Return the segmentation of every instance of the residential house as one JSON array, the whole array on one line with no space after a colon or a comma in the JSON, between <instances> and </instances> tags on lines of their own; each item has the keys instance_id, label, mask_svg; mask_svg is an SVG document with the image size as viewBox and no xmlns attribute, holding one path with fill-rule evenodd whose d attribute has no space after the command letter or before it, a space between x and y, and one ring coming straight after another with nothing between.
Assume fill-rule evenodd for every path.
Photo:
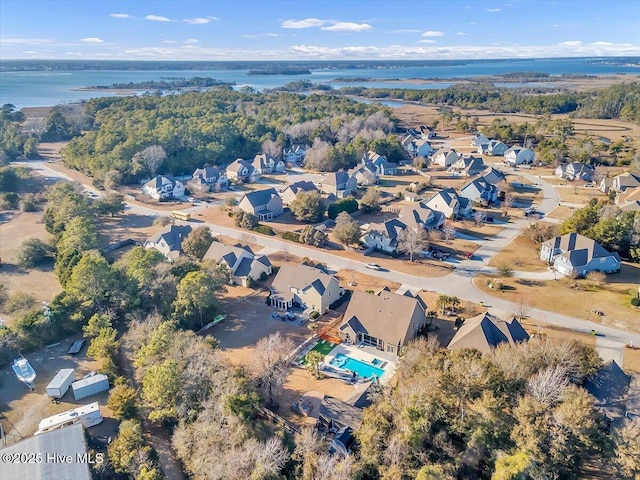
<instances>
[{"instance_id":1,"label":"residential house","mask_svg":"<svg viewBox=\"0 0 640 480\"><path fill-rule=\"evenodd\" d=\"M600 191L601 191L606 194L609 194L613 183L613 178L609 177L605 177L601 179L601 180L598 187Z\"/></svg>"},{"instance_id":2,"label":"residential house","mask_svg":"<svg viewBox=\"0 0 640 480\"><path fill-rule=\"evenodd\" d=\"M232 283L239 284L247 288L250 282L259 280L263 275L266 276L272 274L272 265L267 256L254 254L250 247L239 243L232 246L229 246L217 241L213 241L203 258L218 261L226 265L229 269L232 275Z\"/></svg>"},{"instance_id":3,"label":"residential house","mask_svg":"<svg viewBox=\"0 0 640 480\"><path fill-rule=\"evenodd\" d=\"M546 262L553 265L556 271L562 275L567 276L575 274L583 277L591 271L599 271L607 273L619 272L620 268L620 259L617 253L611 253L594 240L576 233L570 233L546 241L541 245L540 258Z\"/></svg>"},{"instance_id":4,"label":"residential house","mask_svg":"<svg viewBox=\"0 0 640 480\"><path fill-rule=\"evenodd\" d=\"M330 442L329 447L329 452L338 454L345 457L351 452L356 444L356 440L354 432L359 429L362 423L363 410L355 405L351 404L330 396L325 395L322 399L317 413L316 430L326 438Z\"/></svg>"},{"instance_id":5,"label":"residential house","mask_svg":"<svg viewBox=\"0 0 640 480\"><path fill-rule=\"evenodd\" d=\"M398 244L401 231L408 227L398 219L391 219L381 223L372 223L368 225L365 235L362 238L363 243L368 247L393 255L398 254L400 250Z\"/></svg>"},{"instance_id":6,"label":"residential house","mask_svg":"<svg viewBox=\"0 0 640 480\"><path fill-rule=\"evenodd\" d=\"M432 197L432 198L425 202L425 205L435 211L441 212L446 218L455 218L470 215L472 208L472 203L467 197L462 197L452 188L445 188Z\"/></svg>"},{"instance_id":7,"label":"residential house","mask_svg":"<svg viewBox=\"0 0 640 480\"><path fill-rule=\"evenodd\" d=\"M362 162L363 165L373 165L376 175L380 176L383 175L397 175L397 164L393 162L389 162L387 158L372 151L369 151L363 155Z\"/></svg>"},{"instance_id":8,"label":"residential house","mask_svg":"<svg viewBox=\"0 0 640 480\"><path fill-rule=\"evenodd\" d=\"M217 167L212 167L208 166L201 169L196 169L192 175L193 179L188 182L188 186L191 191L210 192L217 192L225 189L228 185L228 180L226 176L226 173Z\"/></svg>"},{"instance_id":9,"label":"residential house","mask_svg":"<svg viewBox=\"0 0 640 480\"><path fill-rule=\"evenodd\" d=\"M430 144L427 139L420 136L416 136L409 133L406 133L402 138L400 142L407 153L413 157L419 156L426 157L432 155L435 151Z\"/></svg>"},{"instance_id":10,"label":"residential house","mask_svg":"<svg viewBox=\"0 0 640 480\"><path fill-rule=\"evenodd\" d=\"M190 234L192 230L191 226L185 225L167 225L161 229L158 233L148 239L144 244L145 248L149 249L151 248L155 249L161 253L170 261L172 261L179 257L182 252L181 243Z\"/></svg>"},{"instance_id":11,"label":"residential house","mask_svg":"<svg viewBox=\"0 0 640 480\"><path fill-rule=\"evenodd\" d=\"M338 280L334 277L317 268L304 265L285 265L281 266L271 285L270 303L273 307L284 310L288 309L295 305L318 312L322 314L326 313L332 304L339 299L342 293Z\"/></svg>"},{"instance_id":12,"label":"residential house","mask_svg":"<svg viewBox=\"0 0 640 480\"><path fill-rule=\"evenodd\" d=\"M310 181L301 181L290 184L286 187L280 194L283 204L289 206L301 191L308 192L313 191L318 192L318 190L314 183Z\"/></svg>"},{"instance_id":13,"label":"residential house","mask_svg":"<svg viewBox=\"0 0 640 480\"><path fill-rule=\"evenodd\" d=\"M460 157L455 150L440 150L431 156L431 164L438 165L447 168L449 167L458 161Z\"/></svg>"},{"instance_id":14,"label":"residential house","mask_svg":"<svg viewBox=\"0 0 640 480\"><path fill-rule=\"evenodd\" d=\"M283 158L285 162L290 163L301 163L305 159L306 151L309 147L306 145L293 144L290 148L284 149L283 154Z\"/></svg>"},{"instance_id":15,"label":"residential house","mask_svg":"<svg viewBox=\"0 0 640 480\"><path fill-rule=\"evenodd\" d=\"M418 128L420 128L421 136L424 138L428 139L432 139L436 137L437 133L433 127L429 126L424 126L422 125Z\"/></svg>"},{"instance_id":16,"label":"residential house","mask_svg":"<svg viewBox=\"0 0 640 480\"><path fill-rule=\"evenodd\" d=\"M498 198L499 190L497 186L488 182L483 176L479 178L475 179L463 187L460 191L460 196L468 199L472 202L477 202L489 204L496 202Z\"/></svg>"},{"instance_id":17,"label":"residential house","mask_svg":"<svg viewBox=\"0 0 640 480\"><path fill-rule=\"evenodd\" d=\"M515 317L508 320L503 320L486 312L477 316L465 320L447 347L450 351L465 348L476 349L483 353L488 353L494 348L503 343L508 343L512 345L529 340L529 336L520 323Z\"/></svg>"},{"instance_id":18,"label":"residential house","mask_svg":"<svg viewBox=\"0 0 640 480\"><path fill-rule=\"evenodd\" d=\"M504 154L504 163L512 165L529 164L533 164L535 159L535 153L531 150L527 148L521 147L516 145L506 150Z\"/></svg>"},{"instance_id":19,"label":"residential house","mask_svg":"<svg viewBox=\"0 0 640 480\"><path fill-rule=\"evenodd\" d=\"M266 174L279 173L283 173L285 170L285 163L282 159L277 159L268 154L263 153L255 156L252 165L254 169L258 171L260 175Z\"/></svg>"},{"instance_id":20,"label":"residential house","mask_svg":"<svg viewBox=\"0 0 640 480\"><path fill-rule=\"evenodd\" d=\"M339 172L335 172L327 173L321 185L321 191L326 194L333 195L338 198L344 198L353 194L357 189L357 178L350 176L347 172L341 171Z\"/></svg>"},{"instance_id":21,"label":"residential house","mask_svg":"<svg viewBox=\"0 0 640 480\"><path fill-rule=\"evenodd\" d=\"M231 180L242 183L253 183L260 179L260 172L254 168L251 162L239 158L227 166L226 170L228 179Z\"/></svg>"},{"instance_id":22,"label":"residential house","mask_svg":"<svg viewBox=\"0 0 640 480\"><path fill-rule=\"evenodd\" d=\"M185 187L183 183L177 180L164 176L157 176L150 180L143 185L142 190L143 193L148 195L155 199L160 201L184 196L185 192Z\"/></svg>"},{"instance_id":23,"label":"residential house","mask_svg":"<svg viewBox=\"0 0 640 480\"><path fill-rule=\"evenodd\" d=\"M473 176L478 174L485 169L485 165L482 158L470 156L468 157L460 157L458 161L451 165L448 170L454 174L464 176Z\"/></svg>"},{"instance_id":24,"label":"residential house","mask_svg":"<svg viewBox=\"0 0 640 480\"><path fill-rule=\"evenodd\" d=\"M400 354L400 349L408 344L425 325L426 321L426 306L422 300L411 295L402 295L391 292L385 289L381 291L376 295L360 291L354 291L346 310L339 330L344 340L356 343L373 346L380 350L396 355Z\"/></svg>"},{"instance_id":25,"label":"residential house","mask_svg":"<svg viewBox=\"0 0 640 480\"><path fill-rule=\"evenodd\" d=\"M348 173L349 177L355 178L356 182L358 186L371 186L376 184L378 180L378 175L375 166L371 163L368 163L359 165L354 168L349 170Z\"/></svg>"},{"instance_id":26,"label":"residential house","mask_svg":"<svg viewBox=\"0 0 640 480\"><path fill-rule=\"evenodd\" d=\"M483 145L488 145L490 141L483 133L476 133L472 138L471 142L471 146L480 147Z\"/></svg>"},{"instance_id":27,"label":"residential house","mask_svg":"<svg viewBox=\"0 0 640 480\"><path fill-rule=\"evenodd\" d=\"M612 178L611 190L618 192L624 192L628 189L632 189L640 186L640 174L628 172L623 173Z\"/></svg>"},{"instance_id":28,"label":"residential house","mask_svg":"<svg viewBox=\"0 0 640 480\"><path fill-rule=\"evenodd\" d=\"M481 151L481 147L479 147L478 153L487 155L492 156L503 156L508 149L507 145L502 142L498 140L490 140Z\"/></svg>"},{"instance_id":29,"label":"residential house","mask_svg":"<svg viewBox=\"0 0 640 480\"><path fill-rule=\"evenodd\" d=\"M488 182L494 185L498 185L506 179L506 175L501 171L489 166L483 171L479 174Z\"/></svg>"},{"instance_id":30,"label":"residential house","mask_svg":"<svg viewBox=\"0 0 640 480\"><path fill-rule=\"evenodd\" d=\"M240 201L238 205L241 210L254 215L261 221L266 221L271 220L283 213L283 203L281 198L275 188L268 188L270 189L258 190L245 194Z\"/></svg>"},{"instance_id":31,"label":"residential house","mask_svg":"<svg viewBox=\"0 0 640 480\"><path fill-rule=\"evenodd\" d=\"M605 364L593 375L588 377L584 386L588 393L595 398L595 406L603 415L607 423L607 430L611 431L612 427L620 427L624 422L631 379L614 360L611 360Z\"/></svg>"},{"instance_id":32,"label":"residential house","mask_svg":"<svg viewBox=\"0 0 640 480\"><path fill-rule=\"evenodd\" d=\"M579 180L590 182L595 173L594 168L586 164L578 162L572 162L570 163L562 164L557 167L554 174L559 178L565 179L570 181Z\"/></svg>"},{"instance_id":33,"label":"residential house","mask_svg":"<svg viewBox=\"0 0 640 480\"><path fill-rule=\"evenodd\" d=\"M618 192L616 196L615 201L619 208L623 211L639 211L640 199L640 186L632 189L627 189L623 192Z\"/></svg>"},{"instance_id":34,"label":"residential house","mask_svg":"<svg viewBox=\"0 0 640 480\"><path fill-rule=\"evenodd\" d=\"M402 207L399 213L399 220L409 227L417 230L421 228L428 231L441 228L444 224L446 220L445 215L441 212L433 210L423 203L421 202L414 205L406 205Z\"/></svg>"}]
</instances>

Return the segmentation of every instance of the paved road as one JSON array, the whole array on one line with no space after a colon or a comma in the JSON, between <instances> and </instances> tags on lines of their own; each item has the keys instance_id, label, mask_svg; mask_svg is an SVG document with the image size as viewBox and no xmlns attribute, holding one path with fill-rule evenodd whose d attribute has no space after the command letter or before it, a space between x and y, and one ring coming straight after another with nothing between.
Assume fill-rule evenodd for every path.
<instances>
[{"instance_id":1,"label":"paved road","mask_svg":"<svg viewBox=\"0 0 640 480\"><path fill-rule=\"evenodd\" d=\"M488 295L477 289L472 282L473 277L481 271L492 271L486 264L524 229L529 225L527 220L520 219L510 223L493 239L482 244L476 252L477 257L485 261L464 260L457 264L453 272L443 277L421 277L395 271L377 271L366 268L366 261L351 260L325 251L283 241L277 238L261 235L209 223L204 223L216 234L224 235L241 240L251 237L251 242L267 248L271 251L286 250L295 255L302 257L308 257L326 264L333 270L349 269L400 283L404 288L429 290L448 295L454 295L462 299L478 303L483 302L485 306L500 314L508 315L514 311L512 302ZM570 316L539 309L532 309L529 315L547 323L586 333L595 330L612 342L617 342L618 346L631 342L640 346L640 334L634 334L603 326L577 316ZM537 184L543 192L543 197L536 209L547 214L559 205L559 196L554 187L538 177L519 169L518 174ZM44 164L36 162L20 162L49 177L68 178L67 176L51 169ZM149 215L159 215L153 209L129 203L129 211ZM192 211L204 207L193 207ZM493 164L502 168L502 164Z\"/></svg>"}]
</instances>

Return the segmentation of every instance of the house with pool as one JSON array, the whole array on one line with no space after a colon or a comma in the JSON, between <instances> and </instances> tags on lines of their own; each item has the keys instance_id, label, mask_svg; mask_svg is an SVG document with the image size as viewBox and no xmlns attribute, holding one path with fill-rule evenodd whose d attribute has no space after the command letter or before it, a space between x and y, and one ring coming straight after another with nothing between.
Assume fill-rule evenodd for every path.
<instances>
[{"instance_id":1,"label":"house with pool","mask_svg":"<svg viewBox=\"0 0 640 480\"><path fill-rule=\"evenodd\" d=\"M421 298L412 294L408 291L403 295L392 292L386 288L375 294L357 291L353 293L338 331L346 343L375 347L378 350L398 356L401 348L407 345L426 324L426 305Z\"/></svg>"}]
</instances>

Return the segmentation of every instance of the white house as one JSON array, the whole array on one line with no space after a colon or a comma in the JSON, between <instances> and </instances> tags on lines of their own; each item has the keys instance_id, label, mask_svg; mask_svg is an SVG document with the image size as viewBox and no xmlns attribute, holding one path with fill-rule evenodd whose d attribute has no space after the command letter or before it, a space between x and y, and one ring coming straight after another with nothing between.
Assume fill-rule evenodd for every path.
<instances>
[{"instance_id":1,"label":"white house","mask_svg":"<svg viewBox=\"0 0 640 480\"><path fill-rule=\"evenodd\" d=\"M232 275L232 283L239 284L245 287L249 286L249 282L259 280L264 276L269 276L272 272L272 265L268 258L264 255L258 255L254 254L250 247L239 243L233 246L229 246L217 241L213 241L203 258L204 259L209 259L223 263L228 267Z\"/></svg>"},{"instance_id":2,"label":"white house","mask_svg":"<svg viewBox=\"0 0 640 480\"><path fill-rule=\"evenodd\" d=\"M191 192L192 191L196 191L207 192L211 191L216 192L223 190L228 186L228 180L226 176L226 173L217 167L211 167L209 166L204 168L195 170L192 176L193 178L187 184Z\"/></svg>"},{"instance_id":3,"label":"white house","mask_svg":"<svg viewBox=\"0 0 640 480\"><path fill-rule=\"evenodd\" d=\"M449 167L459 160L460 157L455 150L440 150L431 156L431 164L438 165L444 167Z\"/></svg>"},{"instance_id":4,"label":"white house","mask_svg":"<svg viewBox=\"0 0 640 480\"><path fill-rule=\"evenodd\" d=\"M254 168L251 162L239 158L227 166L226 170L228 179L244 183L253 183L260 179L260 172Z\"/></svg>"},{"instance_id":5,"label":"white house","mask_svg":"<svg viewBox=\"0 0 640 480\"><path fill-rule=\"evenodd\" d=\"M617 253L611 253L594 240L576 233L570 233L546 241L541 245L540 258L548 263L553 265L556 271L562 275L567 276L575 274L583 277L592 271L600 271L606 273L618 272L620 268L620 258Z\"/></svg>"},{"instance_id":6,"label":"white house","mask_svg":"<svg viewBox=\"0 0 640 480\"><path fill-rule=\"evenodd\" d=\"M363 243L368 247L394 255L399 253L399 240L400 232L407 228L407 225L397 219L391 219L381 223L372 223L368 226L365 234L362 238Z\"/></svg>"},{"instance_id":7,"label":"white house","mask_svg":"<svg viewBox=\"0 0 640 480\"><path fill-rule=\"evenodd\" d=\"M595 171L592 167L586 164L578 162L573 162L571 163L563 164L558 166L555 171L555 175L559 178L565 179L570 181L579 180L590 181L594 175Z\"/></svg>"},{"instance_id":8,"label":"white house","mask_svg":"<svg viewBox=\"0 0 640 480\"><path fill-rule=\"evenodd\" d=\"M426 206L435 211L441 212L446 218L455 218L470 215L472 208L472 203L469 199L462 197L452 188L445 188L432 197L432 198L425 202Z\"/></svg>"},{"instance_id":9,"label":"white house","mask_svg":"<svg viewBox=\"0 0 640 480\"><path fill-rule=\"evenodd\" d=\"M535 159L535 154L532 150L518 146L513 146L505 151L504 156L504 163L512 165L529 164L533 164Z\"/></svg>"},{"instance_id":10,"label":"white house","mask_svg":"<svg viewBox=\"0 0 640 480\"><path fill-rule=\"evenodd\" d=\"M334 302L339 299L342 293L336 278L317 268L304 265L285 265L281 266L272 283L269 301L273 307L284 310L288 309L295 305L316 311L322 314L326 313Z\"/></svg>"},{"instance_id":11,"label":"white house","mask_svg":"<svg viewBox=\"0 0 640 480\"><path fill-rule=\"evenodd\" d=\"M292 163L300 163L305 159L306 151L309 147L306 145L293 144L291 148L284 149L283 154L283 158L285 162Z\"/></svg>"},{"instance_id":12,"label":"white house","mask_svg":"<svg viewBox=\"0 0 640 480\"><path fill-rule=\"evenodd\" d=\"M431 209L425 204L420 202L412 205L406 205L402 207L399 213L399 220L409 227L416 230L421 229L427 230L439 229L444 225L446 218L442 212Z\"/></svg>"},{"instance_id":13,"label":"white house","mask_svg":"<svg viewBox=\"0 0 640 480\"><path fill-rule=\"evenodd\" d=\"M470 156L468 157L461 157L453 164L447 170L457 175L466 176L473 176L478 174L485 169L485 165L482 159L483 158Z\"/></svg>"},{"instance_id":14,"label":"white house","mask_svg":"<svg viewBox=\"0 0 640 480\"><path fill-rule=\"evenodd\" d=\"M243 196L238 205L241 210L254 215L261 221L266 221L271 220L275 217L283 213L283 202L277 191L273 188L259 190L248 193Z\"/></svg>"},{"instance_id":15,"label":"white house","mask_svg":"<svg viewBox=\"0 0 640 480\"><path fill-rule=\"evenodd\" d=\"M476 133L472 138L471 142L471 146L480 147L480 146L489 144L490 140L482 133Z\"/></svg>"},{"instance_id":16,"label":"white house","mask_svg":"<svg viewBox=\"0 0 640 480\"><path fill-rule=\"evenodd\" d=\"M625 172L616 176L612 178L610 189L617 192L623 192L629 189L636 188L640 186L640 173Z\"/></svg>"},{"instance_id":17,"label":"white house","mask_svg":"<svg viewBox=\"0 0 640 480\"><path fill-rule=\"evenodd\" d=\"M189 225L167 225L161 229L158 233L148 239L144 244L145 248L149 249L152 248L158 251L166 257L170 261L172 261L179 257L182 252L181 243L191 233L192 229Z\"/></svg>"},{"instance_id":18,"label":"white house","mask_svg":"<svg viewBox=\"0 0 640 480\"><path fill-rule=\"evenodd\" d=\"M492 156L503 156L508 148L504 143L498 140L493 139L489 141L489 143L479 147L478 149L478 153L487 155Z\"/></svg>"},{"instance_id":19,"label":"white house","mask_svg":"<svg viewBox=\"0 0 640 480\"><path fill-rule=\"evenodd\" d=\"M497 201L499 192L499 190L497 186L488 182L482 177L475 179L463 187L460 191L460 196L468 199L473 202L477 202L491 204Z\"/></svg>"},{"instance_id":20,"label":"white house","mask_svg":"<svg viewBox=\"0 0 640 480\"><path fill-rule=\"evenodd\" d=\"M285 163L282 159L277 159L268 154L263 153L255 156L252 165L261 175L265 174L278 173L283 173L285 170Z\"/></svg>"},{"instance_id":21,"label":"white house","mask_svg":"<svg viewBox=\"0 0 640 480\"><path fill-rule=\"evenodd\" d=\"M143 185L142 190L143 193L148 195L157 200L164 200L184 196L185 192L185 187L183 183L177 180L164 176L157 176Z\"/></svg>"}]
</instances>

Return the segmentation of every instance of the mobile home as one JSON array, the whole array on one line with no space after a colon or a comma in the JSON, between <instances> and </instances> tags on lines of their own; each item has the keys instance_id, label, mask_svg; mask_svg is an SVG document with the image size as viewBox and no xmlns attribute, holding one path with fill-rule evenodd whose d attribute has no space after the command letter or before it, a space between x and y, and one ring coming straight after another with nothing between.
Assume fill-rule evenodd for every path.
<instances>
[{"instance_id":1,"label":"mobile home","mask_svg":"<svg viewBox=\"0 0 640 480\"><path fill-rule=\"evenodd\" d=\"M36 435L77 423L81 423L86 428L99 424L104 420L100 412L100 407L98 401L90 404L86 405L43 419L39 424L39 428L35 435Z\"/></svg>"},{"instance_id":2,"label":"mobile home","mask_svg":"<svg viewBox=\"0 0 640 480\"><path fill-rule=\"evenodd\" d=\"M109 381L107 376L103 374L95 374L72 383L71 386L73 394L75 400L79 400L101 392L109 390Z\"/></svg>"},{"instance_id":3,"label":"mobile home","mask_svg":"<svg viewBox=\"0 0 640 480\"><path fill-rule=\"evenodd\" d=\"M61 369L55 376L47 386L46 391L50 398L58 399L63 397L68 390L72 383L75 379L75 373L74 369Z\"/></svg>"}]
</instances>

